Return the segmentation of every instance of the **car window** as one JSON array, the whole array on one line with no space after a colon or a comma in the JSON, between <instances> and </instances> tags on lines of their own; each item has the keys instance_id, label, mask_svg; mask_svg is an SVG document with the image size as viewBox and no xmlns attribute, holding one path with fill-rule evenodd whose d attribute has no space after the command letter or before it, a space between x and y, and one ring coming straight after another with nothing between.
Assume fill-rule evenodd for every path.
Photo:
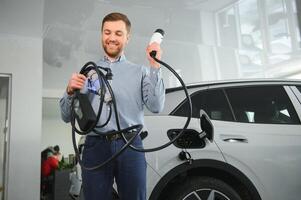
<instances>
[{"instance_id":1,"label":"car window","mask_svg":"<svg viewBox=\"0 0 301 200\"><path fill-rule=\"evenodd\" d=\"M208 91L200 91L195 93L191 95L192 107L192 117L197 118L199 117L200 113L200 109L203 109L207 113L210 118L216 120L233 121L233 117L226 98L222 90L212 90ZM188 101L184 101L184 103L180 104L176 110L171 113L171 115L182 116L187 116L189 107L188 105Z\"/></svg>"},{"instance_id":2,"label":"car window","mask_svg":"<svg viewBox=\"0 0 301 200\"><path fill-rule=\"evenodd\" d=\"M249 87L231 88L225 90L227 94L229 100L232 107L237 121L241 122L258 123L281 124L299 124L300 122L296 112L286 92L282 86L258 86L254 87Z\"/></svg>"}]
</instances>

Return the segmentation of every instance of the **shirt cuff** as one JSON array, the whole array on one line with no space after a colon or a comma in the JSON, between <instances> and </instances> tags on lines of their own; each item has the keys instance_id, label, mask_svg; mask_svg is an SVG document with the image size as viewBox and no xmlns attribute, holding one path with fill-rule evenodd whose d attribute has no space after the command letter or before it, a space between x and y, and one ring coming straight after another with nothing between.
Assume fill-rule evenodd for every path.
<instances>
[{"instance_id":1,"label":"shirt cuff","mask_svg":"<svg viewBox=\"0 0 301 200\"><path fill-rule=\"evenodd\" d=\"M71 105L71 103L73 95L68 95L67 92L64 92L63 98L67 101L65 102L69 104L67 105Z\"/></svg>"}]
</instances>

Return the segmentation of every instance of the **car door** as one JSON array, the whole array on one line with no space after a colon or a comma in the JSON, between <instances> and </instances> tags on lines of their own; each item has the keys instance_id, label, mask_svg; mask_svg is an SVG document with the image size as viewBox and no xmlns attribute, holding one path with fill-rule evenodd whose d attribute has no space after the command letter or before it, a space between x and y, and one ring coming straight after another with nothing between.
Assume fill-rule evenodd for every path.
<instances>
[{"instance_id":1,"label":"car door","mask_svg":"<svg viewBox=\"0 0 301 200\"><path fill-rule=\"evenodd\" d=\"M221 150L226 161L244 173L253 183L264 200L299 200L301 195L301 169L301 129L300 120L295 107L299 106L294 95L289 96L284 87L280 85L257 85L253 86L223 88L231 107L234 118L234 122L217 120L213 121L215 130L215 141Z\"/></svg>"}]
</instances>

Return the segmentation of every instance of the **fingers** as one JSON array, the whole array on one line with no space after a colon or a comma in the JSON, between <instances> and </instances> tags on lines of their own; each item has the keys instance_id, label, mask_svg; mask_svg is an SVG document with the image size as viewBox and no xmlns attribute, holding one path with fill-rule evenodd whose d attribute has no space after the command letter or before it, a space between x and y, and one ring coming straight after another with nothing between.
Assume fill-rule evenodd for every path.
<instances>
[{"instance_id":1,"label":"fingers","mask_svg":"<svg viewBox=\"0 0 301 200\"><path fill-rule=\"evenodd\" d=\"M160 60L161 58L162 52L161 48L159 44L155 42L151 43L153 44L148 45L146 50L147 54L147 57L149 61L151 66L157 68L161 67L160 66L160 64L155 61L150 55L150 52L155 51L156 51L156 58Z\"/></svg>"},{"instance_id":2,"label":"fingers","mask_svg":"<svg viewBox=\"0 0 301 200\"><path fill-rule=\"evenodd\" d=\"M74 88L77 89L81 89L83 86L85 82L86 78L84 75L76 73L74 73L73 75L72 73L71 82L72 86L76 87Z\"/></svg>"},{"instance_id":3,"label":"fingers","mask_svg":"<svg viewBox=\"0 0 301 200\"><path fill-rule=\"evenodd\" d=\"M149 54L151 53L149 52L155 51L157 52L156 57L158 59L162 58L161 57L161 52L162 52L161 48L159 44L155 42L154 42L146 47L148 48L146 49L148 58L152 59Z\"/></svg>"},{"instance_id":4,"label":"fingers","mask_svg":"<svg viewBox=\"0 0 301 200\"><path fill-rule=\"evenodd\" d=\"M67 87L67 91L68 95L72 95L74 92L74 90L79 89L79 90L83 88L84 84L85 84L86 78L84 75L77 73L73 73L70 79Z\"/></svg>"}]
</instances>

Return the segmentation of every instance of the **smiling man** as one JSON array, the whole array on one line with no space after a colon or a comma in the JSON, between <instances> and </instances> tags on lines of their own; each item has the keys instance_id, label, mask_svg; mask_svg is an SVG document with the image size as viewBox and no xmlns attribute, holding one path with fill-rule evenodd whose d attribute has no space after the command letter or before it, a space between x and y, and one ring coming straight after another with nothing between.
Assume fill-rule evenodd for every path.
<instances>
[{"instance_id":1,"label":"smiling man","mask_svg":"<svg viewBox=\"0 0 301 200\"><path fill-rule=\"evenodd\" d=\"M156 58L161 59L161 49L159 44L153 43L147 46L146 53L149 62L149 66L137 65L127 60L124 53L125 48L129 41L131 28L131 24L126 15L119 13L111 13L103 18L101 29L101 41L105 56L96 64L103 67L107 67L111 69L113 74L113 79L111 84L116 100L121 129L129 127L136 124L144 124L143 106L145 106L151 111L155 113L160 112L163 108L165 97L165 91L161 74L160 65L148 55L152 50L157 51ZM112 186L115 178L119 196L121 200L146 200L146 163L144 153L134 151L130 149L126 149L117 159L99 170L88 170L82 169L83 188L85 199L90 200L112 200ZM107 132L118 130L113 111L111 119L105 127L96 129L104 134L89 133L85 142L82 160L84 165L89 167L94 166L103 162L120 150L124 146L124 142L118 135L109 139L103 135ZM74 73L69 80L66 91L60 103L62 118L65 122L70 122L70 113L71 97L76 89L82 89L83 92L87 86L87 77L78 73ZM98 124L103 124L110 114L109 109L109 105L105 104ZM99 98L92 98L91 102L96 111L98 108ZM140 137L134 140L133 145L141 148L143 145ZM91 86L99 91L98 81L94 81L95 85Z\"/></svg>"},{"instance_id":2,"label":"smiling man","mask_svg":"<svg viewBox=\"0 0 301 200\"><path fill-rule=\"evenodd\" d=\"M126 28L126 24L122 21L118 21L112 22L108 21L103 24L102 29L102 42L103 48L107 56L113 60L120 56L123 52L124 47L125 47L129 40L129 32L130 30Z\"/></svg>"}]
</instances>

